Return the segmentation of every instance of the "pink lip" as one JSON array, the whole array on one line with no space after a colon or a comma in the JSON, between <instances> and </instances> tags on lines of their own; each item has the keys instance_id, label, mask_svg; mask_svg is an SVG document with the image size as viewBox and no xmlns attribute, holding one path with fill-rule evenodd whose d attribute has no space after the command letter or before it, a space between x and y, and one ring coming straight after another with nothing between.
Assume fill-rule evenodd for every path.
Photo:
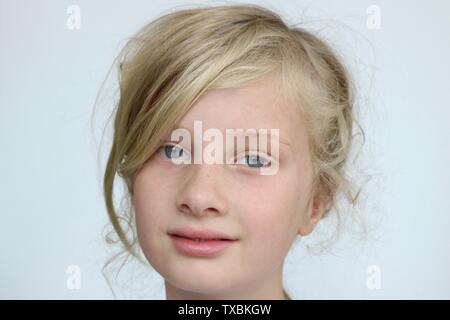
<instances>
[{"instance_id":1,"label":"pink lip","mask_svg":"<svg viewBox=\"0 0 450 320\"><path fill-rule=\"evenodd\" d=\"M203 257L208 257L217 255L236 242L236 239L222 232L204 229L202 230L190 228L182 228L178 229L174 229L168 233L170 236L175 247L180 253L192 256ZM197 241L193 239L204 239L201 241Z\"/></svg>"},{"instance_id":2,"label":"pink lip","mask_svg":"<svg viewBox=\"0 0 450 320\"><path fill-rule=\"evenodd\" d=\"M196 239L203 239L207 240L216 239L220 239L235 240L237 239L223 232L210 229L197 229L190 227L185 227L183 228L179 228L173 229L169 231L169 235L175 235L182 236L187 238Z\"/></svg>"}]
</instances>

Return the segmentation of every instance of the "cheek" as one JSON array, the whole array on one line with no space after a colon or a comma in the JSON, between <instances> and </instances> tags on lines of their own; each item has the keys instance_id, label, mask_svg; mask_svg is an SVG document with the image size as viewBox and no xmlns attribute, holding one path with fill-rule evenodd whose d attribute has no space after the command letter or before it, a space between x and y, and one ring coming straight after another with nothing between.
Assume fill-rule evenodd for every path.
<instances>
[{"instance_id":1,"label":"cheek","mask_svg":"<svg viewBox=\"0 0 450 320\"><path fill-rule=\"evenodd\" d=\"M166 225L165 220L168 214L162 214L168 212L167 204L169 203L169 199L166 198L172 194L165 188L169 187L164 185L162 178L152 174L148 171L139 174L136 178L134 185L134 189L133 204L135 209L136 221L136 227L140 244L144 249L156 243L155 239L165 232L164 226Z\"/></svg>"},{"instance_id":2,"label":"cheek","mask_svg":"<svg viewBox=\"0 0 450 320\"><path fill-rule=\"evenodd\" d=\"M268 255L279 255L281 259L285 253L289 248L297 233L298 226L301 220L301 212L300 207L301 199L298 191L299 187L296 183L279 177L278 179L272 179L266 184L261 184L255 188L249 188L247 192L241 196L240 206L243 211L240 216L242 225L246 231L248 243L255 258L261 258L261 254Z\"/></svg>"}]
</instances>

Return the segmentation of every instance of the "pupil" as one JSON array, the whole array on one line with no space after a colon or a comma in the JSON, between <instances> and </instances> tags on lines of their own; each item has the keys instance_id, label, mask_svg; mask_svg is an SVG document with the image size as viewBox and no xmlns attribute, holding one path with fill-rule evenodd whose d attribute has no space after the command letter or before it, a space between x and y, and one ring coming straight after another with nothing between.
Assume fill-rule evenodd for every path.
<instances>
[{"instance_id":1,"label":"pupil","mask_svg":"<svg viewBox=\"0 0 450 320\"><path fill-rule=\"evenodd\" d=\"M166 146L165 151L165 153L168 158L172 158L172 157L177 155L176 152L177 154L177 152L173 150L177 147L174 146ZM183 153L183 149L176 148L180 151L178 151L178 157L179 156L181 157Z\"/></svg>"},{"instance_id":2,"label":"pupil","mask_svg":"<svg viewBox=\"0 0 450 320\"><path fill-rule=\"evenodd\" d=\"M254 156L255 155L249 155L248 157L247 155L247 160L248 164L252 167L259 167L263 165L260 161L260 159L258 155ZM251 159L250 161L248 160Z\"/></svg>"}]
</instances>

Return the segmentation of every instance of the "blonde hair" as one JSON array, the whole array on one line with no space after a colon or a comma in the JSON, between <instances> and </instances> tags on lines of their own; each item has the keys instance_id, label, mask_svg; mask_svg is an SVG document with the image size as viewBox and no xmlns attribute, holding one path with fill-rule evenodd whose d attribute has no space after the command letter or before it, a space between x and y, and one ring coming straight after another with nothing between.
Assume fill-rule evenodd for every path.
<instances>
[{"instance_id":1,"label":"blonde hair","mask_svg":"<svg viewBox=\"0 0 450 320\"><path fill-rule=\"evenodd\" d=\"M318 195L325 198L328 204L326 215L335 205L337 192L342 192L350 204L355 203L357 196L353 192L344 170L352 143L355 119L353 90L348 72L334 51L321 39L300 27L288 26L277 13L257 5L235 4L229 5L183 9L163 15L142 28L127 43L118 57L120 96L115 112L113 140L104 175L104 197L109 218L123 249L140 259L135 247L137 243L132 206L122 215L118 214L113 202L113 187L116 174L125 182L129 197L133 196L133 178L146 161L159 148L162 141L202 94L212 89L238 87L270 73L276 75L280 85L293 100L303 114L309 134L314 177L312 197ZM121 221L129 226L133 234L130 239Z\"/></svg>"}]
</instances>

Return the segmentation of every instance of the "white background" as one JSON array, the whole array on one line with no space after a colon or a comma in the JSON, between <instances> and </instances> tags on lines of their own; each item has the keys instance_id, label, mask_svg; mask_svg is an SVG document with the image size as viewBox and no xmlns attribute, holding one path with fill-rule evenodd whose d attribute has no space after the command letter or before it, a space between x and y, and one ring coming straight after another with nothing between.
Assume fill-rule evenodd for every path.
<instances>
[{"instance_id":1,"label":"white background","mask_svg":"<svg viewBox=\"0 0 450 320\"><path fill-rule=\"evenodd\" d=\"M0 0L0 167L2 171L0 189L0 298L108 299L113 297L100 271L108 255L102 239L102 231L107 221L102 195L101 176L96 157L98 143L92 136L90 119L96 96L114 58L126 39L147 22L174 6L207 2L203 1L24 1ZM364 165L373 177L367 188L368 201L364 211L368 216L380 217L375 237L361 243L343 239L333 254L309 256L300 249L291 253L286 264L285 283L293 298L340 298L385 299L450 298L450 77L450 4L446 1L298 1L251 1L277 10L294 22L313 21L312 25L326 27L323 31L346 56L355 73L362 98L360 106L367 137ZM81 30L71 30L66 27L68 5L78 5L81 10ZM71 265L80 266L82 286L77 290L68 290L66 269ZM154 275L145 285L152 290L138 297L164 299L161 279ZM370 16L366 11L372 4L380 9L381 29L369 29L366 22ZM381 287L375 290L367 286L367 267L377 265Z\"/></svg>"}]
</instances>

